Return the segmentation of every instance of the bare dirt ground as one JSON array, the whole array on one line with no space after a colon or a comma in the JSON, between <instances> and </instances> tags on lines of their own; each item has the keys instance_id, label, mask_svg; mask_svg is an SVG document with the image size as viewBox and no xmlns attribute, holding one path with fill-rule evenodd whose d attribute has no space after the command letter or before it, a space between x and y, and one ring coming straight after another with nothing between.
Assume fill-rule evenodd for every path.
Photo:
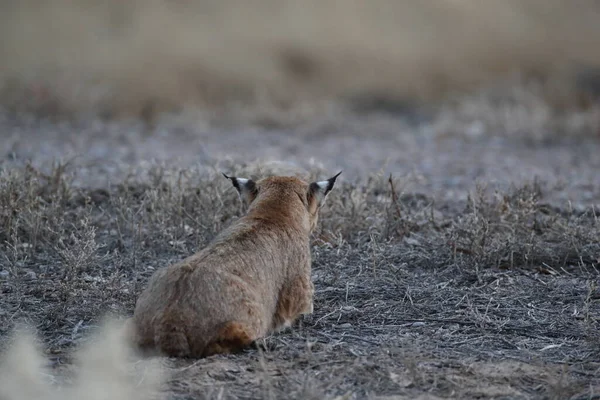
<instances>
[{"instance_id":1,"label":"bare dirt ground","mask_svg":"<svg viewBox=\"0 0 600 400\"><path fill-rule=\"evenodd\" d=\"M197 361L164 360L170 376L164 391L170 398L245 399L265 398L410 399L461 398L600 399L600 293L598 287L600 256L600 178L600 114L593 110L556 115L521 92L504 103L471 96L450 107L408 112L334 106L313 119L294 124L217 124L189 115L166 117L151 125L135 120L118 122L84 119L64 122L5 111L0 114L0 335L4 339L17 321L31 321L42 336L52 368L59 372L70 364L70 352L107 312L130 316L137 296L153 271L195 252L242 211L236 196L218 171L254 176L303 170L313 177L326 177L342 169L340 183L329 199L313 242L315 311L288 331L266 338L258 347L238 355L220 356Z\"/></svg>"}]
</instances>

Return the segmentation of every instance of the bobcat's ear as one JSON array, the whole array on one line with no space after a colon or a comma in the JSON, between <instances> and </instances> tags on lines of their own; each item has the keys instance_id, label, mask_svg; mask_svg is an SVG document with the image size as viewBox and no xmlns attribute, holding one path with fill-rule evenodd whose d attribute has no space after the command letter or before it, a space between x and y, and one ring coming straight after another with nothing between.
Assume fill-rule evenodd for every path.
<instances>
[{"instance_id":1,"label":"bobcat's ear","mask_svg":"<svg viewBox=\"0 0 600 400\"><path fill-rule=\"evenodd\" d=\"M337 178L342 172L341 170L340 172L328 180L312 182L309 186L308 192L307 196L309 209L311 213L315 212L323 205L326 198L329 193L333 188Z\"/></svg>"},{"instance_id":2,"label":"bobcat's ear","mask_svg":"<svg viewBox=\"0 0 600 400\"><path fill-rule=\"evenodd\" d=\"M255 182L253 180L244 178L232 177L229 176L224 173L222 173L224 177L230 180L238 192L241 199L248 205L255 199L258 192Z\"/></svg>"}]
</instances>

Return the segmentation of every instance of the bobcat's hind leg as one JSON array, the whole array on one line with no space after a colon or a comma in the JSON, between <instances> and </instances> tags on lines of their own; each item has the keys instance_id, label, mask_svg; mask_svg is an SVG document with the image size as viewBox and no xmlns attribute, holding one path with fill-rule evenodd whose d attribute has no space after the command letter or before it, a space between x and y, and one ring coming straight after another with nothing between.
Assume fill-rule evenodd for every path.
<instances>
[{"instance_id":1,"label":"bobcat's hind leg","mask_svg":"<svg viewBox=\"0 0 600 400\"><path fill-rule=\"evenodd\" d=\"M276 310L273 318L272 329L276 331L282 330L291 326L294 321L301 315L306 314L311 314L313 311L313 302L314 286L309 276L298 276L285 284L280 291Z\"/></svg>"},{"instance_id":2,"label":"bobcat's hind leg","mask_svg":"<svg viewBox=\"0 0 600 400\"><path fill-rule=\"evenodd\" d=\"M201 349L197 356L202 357L206 357L217 354L221 354L236 353L251 345L257 338L256 332L249 325L239 322L227 322L219 329L215 337L205 348Z\"/></svg>"}]
</instances>

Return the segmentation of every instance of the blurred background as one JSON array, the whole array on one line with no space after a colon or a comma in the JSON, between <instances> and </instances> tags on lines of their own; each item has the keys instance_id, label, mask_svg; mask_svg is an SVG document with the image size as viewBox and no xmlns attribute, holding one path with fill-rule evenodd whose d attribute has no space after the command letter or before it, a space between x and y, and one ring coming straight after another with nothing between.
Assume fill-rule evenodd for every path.
<instances>
[{"instance_id":1,"label":"blurred background","mask_svg":"<svg viewBox=\"0 0 600 400\"><path fill-rule=\"evenodd\" d=\"M0 1L0 102L7 108L56 115L90 112L104 117L139 116L149 119L158 113L189 108L217 111L232 109L312 109L317 102L334 101L377 107L399 107L408 104L433 104L453 94L470 91L508 79L536 81L541 93L553 107L588 107L600 90L596 70L600 65L600 2L592 0L425 0L421 1L391 0L258 0L250 2L241 0L46 0L4 0Z\"/></svg>"},{"instance_id":2,"label":"blurred background","mask_svg":"<svg viewBox=\"0 0 600 400\"><path fill-rule=\"evenodd\" d=\"M145 172L160 163L175 168L234 169L234 165L285 161L289 167L330 172L345 169L345 180L360 180L375 173L399 175L415 189L447 198L466 197L476 180L500 188L539 179L552 187L568 182L572 189L556 191L564 198L590 202L600 190L596 182L600 127L600 2L593 0L368 0L103 0L0 0L0 151L3 165L51 166L56 160L71 160L81 185L102 185Z\"/></svg>"}]
</instances>

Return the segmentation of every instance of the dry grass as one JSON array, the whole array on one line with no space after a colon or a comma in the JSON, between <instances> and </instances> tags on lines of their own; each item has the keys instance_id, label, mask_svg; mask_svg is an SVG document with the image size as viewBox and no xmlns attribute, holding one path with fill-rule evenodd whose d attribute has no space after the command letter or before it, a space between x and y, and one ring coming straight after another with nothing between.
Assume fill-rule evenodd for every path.
<instances>
[{"instance_id":1,"label":"dry grass","mask_svg":"<svg viewBox=\"0 0 600 400\"><path fill-rule=\"evenodd\" d=\"M234 0L207 0L189 1L139 0L94 2L87 0L62 0L53 2L21 1L3 1L0 5L0 99L3 104L20 109L35 109L52 115L85 111L106 115L133 114L148 116L159 110L167 110L191 104L246 109L250 104L254 109L267 110L303 103L300 113L310 115L321 108L312 101L344 97L386 97L394 99L433 99L451 90L469 88L518 70L543 76L576 72L579 67L598 67L600 63L600 28L596 24L600 11L595 1L583 0L568 3L558 0L484 2L460 0L414 2L406 1L304 1L300 7L296 1L264 0L250 3Z\"/></svg>"},{"instance_id":2,"label":"dry grass","mask_svg":"<svg viewBox=\"0 0 600 400\"><path fill-rule=\"evenodd\" d=\"M410 398L426 392L440 397L485 398L504 396L527 398L587 398L596 394L600 384L597 376L600 311L597 288L600 223L594 209L576 211L547 204L539 182L492 195L480 188L465 202L437 204L429 196L403 190L403 180L377 174L355 183L341 182L329 200L313 242L316 311L288 332L267 338L245 354L190 362L171 360L168 392L174 398L362 398L401 394ZM76 170L57 164L49 175L31 167L2 169L0 178L1 292L0 333L5 336L16 320L25 317L34 323L48 347L56 367L68 360L66 350L78 343L105 312L131 314L136 297L153 271L185 256L202 246L242 211L235 193L216 170L151 168L145 174L98 190L72 185ZM102 346L89 348L83 357L85 385L101 384L93 369L116 360L98 360ZM279 171L278 166L228 164L230 173L253 176ZM42 362L28 344L23 349L34 366ZM309 176L325 173L316 169Z\"/></svg>"}]
</instances>

